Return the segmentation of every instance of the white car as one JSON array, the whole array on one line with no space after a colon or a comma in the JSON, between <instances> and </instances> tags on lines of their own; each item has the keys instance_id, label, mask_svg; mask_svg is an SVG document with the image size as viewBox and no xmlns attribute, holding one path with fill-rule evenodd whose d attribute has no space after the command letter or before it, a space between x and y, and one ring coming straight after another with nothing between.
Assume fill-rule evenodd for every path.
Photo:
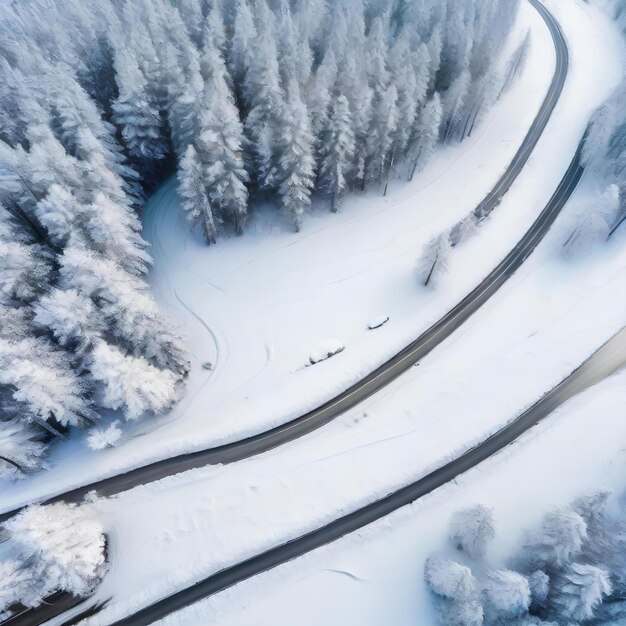
<instances>
[{"instance_id":1,"label":"white car","mask_svg":"<svg viewBox=\"0 0 626 626\"><path fill-rule=\"evenodd\" d=\"M311 365L327 359L343 351L345 347L341 341L333 339L322 341L315 350L313 350L309 357L309 361Z\"/></svg>"}]
</instances>

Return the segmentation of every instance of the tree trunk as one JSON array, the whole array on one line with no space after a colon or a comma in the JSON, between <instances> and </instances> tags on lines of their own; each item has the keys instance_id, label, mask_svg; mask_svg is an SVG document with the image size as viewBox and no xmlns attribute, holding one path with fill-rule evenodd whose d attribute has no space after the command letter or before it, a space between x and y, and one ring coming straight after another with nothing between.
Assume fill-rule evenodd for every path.
<instances>
[{"instance_id":1,"label":"tree trunk","mask_svg":"<svg viewBox=\"0 0 626 626\"><path fill-rule=\"evenodd\" d=\"M425 286L427 286L431 279L436 265L438 261L438 254L437 254L429 272L424 283Z\"/></svg>"},{"instance_id":2,"label":"tree trunk","mask_svg":"<svg viewBox=\"0 0 626 626\"><path fill-rule=\"evenodd\" d=\"M395 146L392 151L390 161L386 171L386 177L384 189L383 196L386 196L387 194L390 176L390 173L393 167L395 160Z\"/></svg>"}]
</instances>

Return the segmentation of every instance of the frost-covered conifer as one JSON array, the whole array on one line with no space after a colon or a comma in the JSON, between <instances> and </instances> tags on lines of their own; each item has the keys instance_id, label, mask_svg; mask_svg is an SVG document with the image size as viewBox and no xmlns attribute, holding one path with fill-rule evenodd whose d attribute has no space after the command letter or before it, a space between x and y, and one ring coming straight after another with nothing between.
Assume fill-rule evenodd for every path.
<instances>
[{"instance_id":1,"label":"frost-covered conifer","mask_svg":"<svg viewBox=\"0 0 626 626\"><path fill-rule=\"evenodd\" d=\"M200 223L206 240L209 244L215 243L217 234L216 224L205 183L202 165L193 145L189 145L181 161L178 172L179 186L179 192L182 202L182 206L189 220Z\"/></svg>"},{"instance_id":2,"label":"frost-covered conifer","mask_svg":"<svg viewBox=\"0 0 626 626\"><path fill-rule=\"evenodd\" d=\"M482 626L484 615L479 593L477 581L468 567L454 561L438 557L430 557L427 561L425 567L425 580L429 588L435 596L435 603L440 621L443 626Z\"/></svg>"},{"instance_id":3,"label":"frost-covered conifer","mask_svg":"<svg viewBox=\"0 0 626 626\"><path fill-rule=\"evenodd\" d=\"M522 575L512 570L495 570L487 573L483 586L485 620L486 624L502 624L526 614L530 605L531 593L528 579Z\"/></svg>"},{"instance_id":4,"label":"frost-covered conifer","mask_svg":"<svg viewBox=\"0 0 626 626\"><path fill-rule=\"evenodd\" d=\"M122 409L128 419L136 419L146 411L159 412L171 406L176 397L175 376L169 370L160 370L150 364L143 358L126 355L115 347L100 340L93 348L89 367L91 375L100 385L98 392L102 406L113 409Z\"/></svg>"},{"instance_id":5,"label":"frost-covered conifer","mask_svg":"<svg viewBox=\"0 0 626 626\"><path fill-rule=\"evenodd\" d=\"M432 154L439 138L440 128L442 117L442 108L439 95L435 94L425 105L419 114L419 121L415 132L409 142L408 155L410 170L409 180L412 180L415 172L425 164Z\"/></svg>"},{"instance_id":6,"label":"frost-covered conifer","mask_svg":"<svg viewBox=\"0 0 626 626\"><path fill-rule=\"evenodd\" d=\"M130 156L139 161L163 159L167 153L167 147L161 132L161 119L159 110L150 100L150 96L146 79L140 68L134 55L130 50L121 49L116 52L115 61L116 77L119 94L113 105L114 118L115 122L122 130L122 136Z\"/></svg>"},{"instance_id":7,"label":"frost-covered conifer","mask_svg":"<svg viewBox=\"0 0 626 626\"><path fill-rule=\"evenodd\" d=\"M570 509L565 508L552 511L545 515L539 527L527 533L519 554L518 559L522 571L531 572L540 569L549 574L551 571L564 568L578 556L587 536L587 529L584 519L577 513Z\"/></svg>"},{"instance_id":8,"label":"frost-covered conifer","mask_svg":"<svg viewBox=\"0 0 626 626\"><path fill-rule=\"evenodd\" d=\"M35 605L56 590L65 590L77 596L84 596L91 592L106 572L104 549L105 540L101 523L84 507L59 503L45 506L30 506L4 523L4 531L8 534L7 546L22 569L27 570L32 596L31 604Z\"/></svg>"},{"instance_id":9,"label":"frost-covered conifer","mask_svg":"<svg viewBox=\"0 0 626 626\"><path fill-rule=\"evenodd\" d=\"M344 95L340 95L332 102L330 115L319 146L319 184L321 191L331 198L331 211L337 211L340 197L347 187L347 178L349 174L355 150L355 140L348 100Z\"/></svg>"},{"instance_id":10,"label":"frost-covered conifer","mask_svg":"<svg viewBox=\"0 0 626 626\"><path fill-rule=\"evenodd\" d=\"M202 168L202 175L212 206L218 210L221 217L230 219L234 221L237 233L242 234L246 218L248 194L246 186L249 178L244 166L243 153L243 130L231 91L226 78L226 68L218 50L208 41L203 52L201 65L206 83L205 94L206 108L200 116L200 131L195 141L195 145Z\"/></svg>"},{"instance_id":11,"label":"frost-covered conifer","mask_svg":"<svg viewBox=\"0 0 626 626\"><path fill-rule=\"evenodd\" d=\"M495 537L495 526L493 516L493 510L478 504L454 513L451 521L450 532L450 537L455 547L475 559L481 559L485 557L488 543Z\"/></svg>"},{"instance_id":12,"label":"frost-covered conifer","mask_svg":"<svg viewBox=\"0 0 626 626\"><path fill-rule=\"evenodd\" d=\"M310 203L311 193L314 183L314 172L313 139L310 129L310 122L305 105L300 96L298 87L293 80L289 87L289 95L287 100L281 126L276 129L277 165L276 178L278 185L278 192L283 209L292 217L295 231L299 231L304 210Z\"/></svg>"},{"instance_id":13,"label":"frost-covered conifer","mask_svg":"<svg viewBox=\"0 0 626 626\"><path fill-rule=\"evenodd\" d=\"M563 571L559 572L552 577L547 603L548 614L565 623L580 623L591 619L597 607L612 590L609 574L603 569L593 565L574 562Z\"/></svg>"}]
</instances>

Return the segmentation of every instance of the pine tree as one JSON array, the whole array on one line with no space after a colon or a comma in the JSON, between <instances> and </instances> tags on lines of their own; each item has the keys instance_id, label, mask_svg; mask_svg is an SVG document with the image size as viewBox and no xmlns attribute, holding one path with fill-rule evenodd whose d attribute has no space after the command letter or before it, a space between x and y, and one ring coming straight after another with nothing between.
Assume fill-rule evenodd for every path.
<instances>
[{"instance_id":1,"label":"pine tree","mask_svg":"<svg viewBox=\"0 0 626 626\"><path fill-rule=\"evenodd\" d=\"M578 563L575 562L554 576L551 583L547 609L549 615L559 620L567 623L572 622L578 623L589 620L594 617L595 610L601 603L606 596L610 595L612 588L608 572L594 565Z\"/></svg>"},{"instance_id":2,"label":"pine tree","mask_svg":"<svg viewBox=\"0 0 626 626\"><path fill-rule=\"evenodd\" d=\"M531 594L528 579L516 572L509 570L497 570L489 572L486 576L483 589L485 618L487 624L501 624L513 619L524 616L527 612L530 605Z\"/></svg>"},{"instance_id":3,"label":"pine tree","mask_svg":"<svg viewBox=\"0 0 626 626\"><path fill-rule=\"evenodd\" d=\"M320 166L319 171L319 186L322 192L331 197L331 211L337 212L340 197L347 187L347 180L355 150L355 139L351 121L351 117L348 100L344 95L339 95L333 102L327 126L321 140L319 151Z\"/></svg>"},{"instance_id":4,"label":"pine tree","mask_svg":"<svg viewBox=\"0 0 626 626\"><path fill-rule=\"evenodd\" d=\"M206 241L210 244L216 242L217 230L204 180L202 167L195 149L193 145L189 145L181 162L178 173L179 185L179 194L181 198L183 208L189 220L201 223Z\"/></svg>"},{"instance_id":5,"label":"pine tree","mask_svg":"<svg viewBox=\"0 0 626 626\"><path fill-rule=\"evenodd\" d=\"M158 108L148 100L147 82L133 54L127 48L116 51L115 61L116 77L119 94L113 105L114 120L121 129L122 136L131 158L137 159L140 165L144 165L144 161L163 159L168 154L164 139L161 133L161 118Z\"/></svg>"},{"instance_id":6,"label":"pine tree","mask_svg":"<svg viewBox=\"0 0 626 626\"><path fill-rule=\"evenodd\" d=\"M449 240L445 233L433 238L427 245L417 262L416 269L419 282L426 286L436 281L437 277L444 273L447 269L449 250Z\"/></svg>"},{"instance_id":7,"label":"pine tree","mask_svg":"<svg viewBox=\"0 0 626 626\"><path fill-rule=\"evenodd\" d=\"M289 86L289 94L286 103L283 124L277 130L276 144L278 157L276 178L278 182L278 192L283 209L292 217L294 228L296 232L300 230L304 209L310 204L311 192L314 185L314 173L313 138L310 129L310 124L305 104L301 100L297 85L293 81Z\"/></svg>"},{"instance_id":8,"label":"pine tree","mask_svg":"<svg viewBox=\"0 0 626 626\"><path fill-rule=\"evenodd\" d=\"M43 506L30 506L3 524L8 537L8 547L16 556L16 560L28 574L32 606L39 604L45 597L58 590L64 590L77 596L86 596L92 591L106 573L105 540L101 523L84 507L62 503Z\"/></svg>"},{"instance_id":9,"label":"pine tree","mask_svg":"<svg viewBox=\"0 0 626 626\"><path fill-rule=\"evenodd\" d=\"M203 168L203 178L212 206L216 207L222 217L227 217L234 220L237 233L242 234L246 218L248 193L246 186L248 175L244 166L242 147L243 141L243 128L239 118L235 103L226 79L226 67L217 49L207 42L203 55L203 72L206 83L206 95L207 107L201 117L199 134L195 142L196 149Z\"/></svg>"},{"instance_id":10,"label":"pine tree","mask_svg":"<svg viewBox=\"0 0 626 626\"><path fill-rule=\"evenodd\" d=\"M468 567L454 561L437 557L430 557L427 561L425 567L425 580L430 590L435 596L435 604L441 623L447 626L483 626L483 608L481 604L477 581Z\"/></svg>"},{"instance_id":11,"label":"pine tree","mask_svg":"<svg viewBox=\"0 0 626 626\"><path fill-rule=\"evenodd\" d=\"M410 172L409 180L412 180L415 173L421 165L422 167L430 157L438 141L442 115L442 109L439 96L436 93L429 102L425 105L420 114L418 127L411 141L408 153L409 154Z\"/></svg>"},{"instance_id":12,"label":"pine tree","mask_svg":"<svg viewBox=\"0 0 626 626\"><path fill-rule=\"evenodd\" d=\"M254 179L261 189L271 190L277 187L278 152L276 135L285 124L286 107L283 98L278 67L276 46L268 33L264 32L258 35L254 41L254 54L243 85L243 91L248 111L244 125L250 148L250 156L247 170L254 173Z\"/></svg>"},{"instance_id":13,"label":"pine tree","mask_svg":"<svg viewBox=\"0 0 626 626\"><path fill-rule=\"evenodd\" d=\"M136 419L146 411L159 412L171 406L175 399L175 376L169 370L160 370L150 364L143 358L124 355L120 350L100 340L95 346L91 354L90 373L94 380L101 383L98 393L102 406L113 409L122 409L128 419Z\"/></svg>"},{"instance_id":14,"label":"pine tree","mask_svg":"<svg viewBox=\"0 0 626 626\"><path fill-rule=\"evenodd\" d=\"M453 514L451 523L450 536L455 547L474 559L481 559L485 557L487 545L495 536L495 527L492 510L482 505L478 504Z\"/></svg>"}]
</instances>

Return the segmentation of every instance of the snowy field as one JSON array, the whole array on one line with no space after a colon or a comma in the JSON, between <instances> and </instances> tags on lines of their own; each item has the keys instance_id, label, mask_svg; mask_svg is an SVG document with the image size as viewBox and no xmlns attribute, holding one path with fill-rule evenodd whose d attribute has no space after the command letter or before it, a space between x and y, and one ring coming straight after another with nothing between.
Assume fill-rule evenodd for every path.
<instances>
[{"instance_id":1,"label":"snowy field","mask_svg":"<svg viewBox=\"0 0 626 626\"><path fill-rule=\"evenodd\" d=\"M623 325L626 297L622 287L626 256L623 237L581 259L564 259L562 245L573 224L598 193L593 178L586 177L552 231L515 277L451 339L385 390L324 429L270 453L230 466L192 471L93 505L111 530L112 569L97 595L115 600L92 624L104 624L231 564L310 530L421 476L505 424L550 389ZM533 523L548 506L597 487L618 487L623 480L624 372L570 402L503 454L421 502L337 544L224 593L166 623L274 624L345 623L358 609L359 622L376 625L392 610L398 624L433 623L420 580L424 557L442 544L449 512L477 500L496 507L501 539L495 558L505 553L523 528ZM323 603L313 599L334 588ZM300 616L299 607L317 605ZM337 612L327 609L337 601Z\"/></svg>"},{"instance_id":2,"label":"snowy field","mask_svg":"<svg viewBox=\"0 0 626 626\"><path fill-rule=\"evenodd\" d=\"M524 437L523 445L517 445L419 502L333 544L191 607L159 622L163 626L190 626L212 623L229 626L316 626L321 623L331 626L359 625L433 626L437 624L428 592L423 582L424 559L445 546L448 520L454 511L479 502L495 508L497 535L489 555L489 562L497 567L506 565L506 560L519 544L521 532L539 521L544 513L553 506L565 505L576 496L605 488L620 494L625 486L626 460L623 443L626 432L623 417L626 406L626 373L622 372L564 406L545 423Z\"/></svg>"},{"instance_id":3,"label":"snowy field","mask_svg":"<svg viewBox=\"0 0 626 626\"><path fill-rule=\"evenodd\" d=\"M99 598L114 597L114 601L92 624L103 624L222 568L317 527L423 475L512 419L570 372L581 361L623 325L626 295L620 287L626 267L626 252L622 240L580 264L562 261L561 244L568 227L564 219L523 269L494 299L492 305L419 365L389 387L325 429L272 452L234 465L193 471L140 488L94 505L111 531L112 569L98 593ZM495 483L483 492L506 519L508 498L519 492L517 528L509 521L502 529L510 538L552 502L559 487L562 499L595 486L612 486L621 476L625 425L622 418L624 406L623 373L612 382L584 394L520 442L496 460L506 468L491 473L491 461L473 473ZM531 484L537 485L547 464L552 487L536 497L514 489L511 495L506 481L524 482L525 472L502 461L512 457L521 449L525 466L532 466ZM207 604L211 623L235 620L232 604L251 599L244 587L241 595L231 590ZM449 511L477 498L480 486L445 505L445 517L427 514L432 532L442 533ZM577 193L570 213L583 209L593 182L588 181ZM417 534L409 544L425 553L436 544ZM590 469L583 477L561 465L570 462ZM419 586L413 577L410 584L422 611L426 603L418 597ZM284 582L278 573L268 575L272 588ZM287 610L277 624L292 624L294 617ZM398 608L414 618L414 602ZM406 572L416 572L423 566L418 560ZM387 602L381 582L378 602ZM594 431L582 431L589 422L597 426ZM585 407L584 415L576 418L578 405ZM398 551L406 532L393 544ZM256 623L253 610L245 623ZM380 613L367 623L380 624ZM410 520L411 533L421 526ZM568 432L561 445L558 441L563 430ZM198 623L197 615L182 623ZM321 573L319 585L330 581ZM376 527L390 528L387 520ZM395 590L394 576L387 583ZM350 537L348 545L361 540ZM456 490L453 484L442 491Z\"/></svg>"},{"instance_id":4,"label":"snowy field","mask_svg":"<svg viewBox=\"0 0 626 626\"><path fill-rule=\"evenodd\" d=\"M301 412L371 368L442 314L510 249L546 203L571 158L592 110L604 100L621 74L619 40L609 24L585 3L550 3L571 44L572 70L554 117L525 171L479 235L454 252L449 272L435 291L419 291L412 273L413 261L426 241L472 209L497 176L525 133L521 124L517 143L493 132L523 118L533 97L537 108L550 78L548 34L528 9L523 15L533 23L533 55L518 90L525 86L529 96L510 92L472 142L441 154L412 187L395 184L390 198L353 198L337 217L315 211L298 236L260 211L247 235L208 250L183 233L171 185L160 190L146 218L146 232L153 242L157 263L153 277L156 294L189 324L196 361L189 394L175 412L178 419L103 456L87 473L106 473L123 464L238 437ZM191 471L90 505L104 520L110 539L111 570L96 594L99 599L113 598L108 608L87 623L104 625L233 563L317 527L418 478L501 427L557 383L624 325L626 253L623 234L583 258L565 259L561 246L582 212L597 198L596 180L587 175L547 237L519 271L467 324L411 371L327 427L282 448L235 465ZM443 545L450 512L477 501L495 507L499 534L491 557L497 565L517 541L521 530L537 521L549 506L601 487L624 488L625 370L572 400L509 449L418 503L332 545L229 590L163 621L169 625L218 623L222 626L337 624L435 624L421 576L425 557ZM301 368L318 341L337 337L346 347L342 353L315 367ZM71 460L22 488L18 500L49 489L68 474ZM314 244L320 231L343 233L342 249ZM368 320L386 314L391 320L377 331L364 330ZM415 221L391 229L397 214ZM215 366L212 371L197 367L208 360ZM191 289L202 280L207 291Z\"/></svg>"},{"instance_id":5,"label":"snowy field","mask_svg":"<svg viewBox=\"0 0 626 626\"><path fill-rule=\"evenodd\" d=\"M325 207L315 207L298 235L291 233L288 224L259 209L244 237L223 240L210 249L188 234L170 182L153 197L145 217L145 236L152 241L155 264L152 279L158 299L187 330L195 364L186 396L155 430L152 420L137 426L146 432L116 448L96 455L86 450L83 438L59 447L51 459L52 470L4 490L7 507L152 460L234 439L289 419L320 403L367 372L418 335L471 289L513 246L546 203L567 166L592 111L604 100L618 77L619 39L608 22L583 2L568 4L550 3L570 42L572 59L570 74L555 114L524 172L478 236L455 250L448 273L434 291L418 288L413 265L427 241L468 213L489 190L515 152L544 97L554 66L552 43L543 21L524 3L518 37L532 27L532 51L523 76L468 142L442 151L410 185L395 180L387 199L373 194L349 197L338 215L329 214ZM342 353L314 367L303 368L313 350L323 341L337 337L346 347ZM391 317L381 329L367 331L366 324L376 316ZM212 370L200 367L210 361Z\"/></svg>"}]
</instances>

